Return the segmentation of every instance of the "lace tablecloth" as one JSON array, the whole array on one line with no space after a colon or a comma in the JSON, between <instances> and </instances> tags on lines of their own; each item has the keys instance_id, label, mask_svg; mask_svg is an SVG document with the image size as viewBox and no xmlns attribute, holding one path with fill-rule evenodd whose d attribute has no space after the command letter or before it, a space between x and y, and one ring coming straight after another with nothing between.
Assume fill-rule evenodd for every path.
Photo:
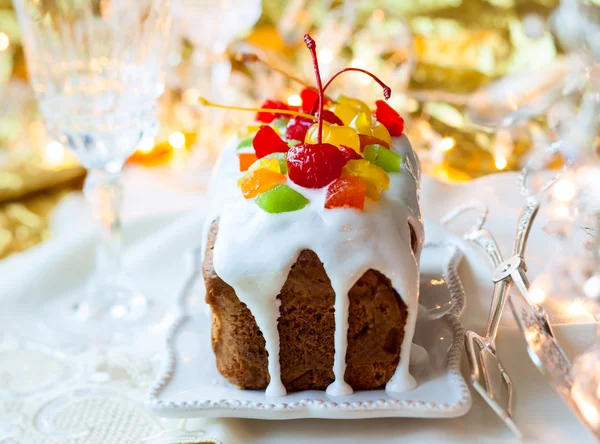
<instances>
[{"instance_id":1,"label":"lace tablecloth","mask_svg":"<svg viewBox=\"0 0 600 444\"><path fill-rule=\"evenodd\" d=\"M74 194L61 204L54 218L52 239L33 249L0 262L0 443L161 443L202 442L240 443L318 442L337 443L360 442L386 443L410 440L422 442L512 442L514 438L483 402L475 395L473 409L463 418L444 420L385 419L339 422L327 420L266 421L235 419L164 420L153 416L144 406L147 391L162 364L164 333L176 314L175 300L186 279L186 251L199 244L205 199L203 188L194 190L177 183L170 175L141 169L129 169L126 174L125 219L126 266L141 289L161 306L165 315L160 322L132 332L126 344L117 348L66 341L44 328L38 318L45 302L67 292L79 289L93 267L93 242L88 214L80 196ZM498 341L500 355L516 386L516 421L529 441L568 442L594 442L528 360L524 346L511 319L506 315ZM422 199L424 216L436 220L463 201L475 199L488 202L492 209L489 225L506 251L510 247L519 205L514 173L480 179L464 186L449 186L425 179ZM489 265L470 247L463 244L467 260L459 269L467 294L467 309L463 318L467 328L483 331L491 293ZM593 335L593 328L577 325L557 329L568 351L583 350ZM552 249L547 235L538 228L532 234L528 264L534 274Z\"/></svg>"}]
</instances>

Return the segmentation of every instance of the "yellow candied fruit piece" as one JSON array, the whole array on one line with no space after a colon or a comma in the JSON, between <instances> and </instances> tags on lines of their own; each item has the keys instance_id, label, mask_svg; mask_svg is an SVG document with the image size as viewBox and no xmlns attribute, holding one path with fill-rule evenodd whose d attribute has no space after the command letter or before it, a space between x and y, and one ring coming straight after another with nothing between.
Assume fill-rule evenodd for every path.
<instances>
[{"instance_id":1,"label":"yellow candied fruit piece","mask_svg":"<svg viewBox=\"0 0 600 444\"><path fill-rule=\"evenodd\" d=\"M351 160L343 168L341 177L354 176L361 178L367 185L366 192L366 196L376 201L380 200L381 192L388 189L390 182L388 174L381 168L373 164L366 160L362 159L363 160Z\"/></svg>"},{"instance_id":2,"label":"yellow candied fruit piece","mask_svg":"<svg viewBox=\"0 0 600 444\"><path fill-rule=\"evenodd\" d=\"M329 107L329 110L335 114L345 125L349 125L352 120L355 116L357 114L355 109L350 106L338 104L334 104Z\"/></svg>"},{"instance_id":3,"label":"yellow candied fruit piece","mask_svg":"<svg viewBox=\"0 0 600 444\"><path fill-rule=\"evenodd\" d=\"M366 114L361 112L353 118L349 125L350 127L355 129L360 134L374 137L384 142L389 146L391 146L391 137L388 130L385 126L378 122L368 118Z\"/></svg>"},{"instance_id":4,"label":"yellow candied fruit piece","mask_svg":"<svg viewBox=\"0 0 600 444\"><path fill-rule=\"evenodd\" d=\"M252 136L265 124L253 124L245 127L237 131L237 137L240 139L244 139L248 137ZM280 131L278 127L272 124L268 124L268 126L271 126L278 135L281 135Z\"/></svg>"},{"instance_id":5,"label":"yellow candied fruit piece","mask_svg":"<svg viewBox=\"0 0 600 444\"><path fill-rule=\"evenodd\" d=\"M340 126L333 124L323 123L323 137L322 139L323 143L329 143L339 148L342 145L346 146L354 150L360 154L360 139L356 130L347 126ZM314 144L318 143L318 124L315 124L309 128L305 137L305 143Z\"/></svg>"},{"instance_id":6,"label":"yellow candied fruit piece","mask_svg":"<svg viewBox=\"0 0 600 444\"><path fill-rule=\"evenodd\" d=\"M371 120L371 110L365 103L357 99L340 96L335 104L332 104L328 109L343 121L344 125L349 125L352 120L360 113L364 113L369 121Z\"/></svg>"},{"instance_id":7,"label":"yellow candied fruit piece","mask_svg":"<svg viewBox=\"0 0 600 444\"><path fill-rule=\"evenodd\" d=\"M249 167L249 171L254 171L262 168L270 170L277 173L281 173L280 165L278 160L274 158L263 158L256 161Z\"/></svg>"},{"instance_id":8,"label":"yellow candied fruit piece","mask_svg":"<svg viewBox=\"0 0 600 444\"><path fill-rule=\"evenodd\" d=\"M359 134L365 134L370 135L371 127L370 122L367 118L365 113L361 112L355 116L348 126L355 129Z\"/></svg>"},{"instance_id":9,"label":"yellow candied fruit piece","mask_svg":"<svg viewBox=\"0 0 600 444\"><path fill-rule=\"evenodd\" d=\"M387 143L391 146L392 144L392 139L390 134L386 127L378 121L374 121L371 128L372 132L372 136L377 138Z\"/></svg>"}]
</instances>

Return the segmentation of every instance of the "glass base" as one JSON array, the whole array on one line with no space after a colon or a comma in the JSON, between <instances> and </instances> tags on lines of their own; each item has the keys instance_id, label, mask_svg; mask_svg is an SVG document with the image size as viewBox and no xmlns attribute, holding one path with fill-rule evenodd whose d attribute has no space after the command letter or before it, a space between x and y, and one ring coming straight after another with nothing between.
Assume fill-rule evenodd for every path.
<instances>
[{"instance_id":1,"label":"glass base","mask_svg":"<svg viewBox=\"0 0 600 444\"><path fill-rule=\"evenodd\" d=\"M154 302L150 301L123 275L116 279L101 281L92 281L84 291L75 292L48 304L42 315L45 326L55 335L58 342L67 346L74 346L92 343L99 345L113 346L120 345L133 341L132 335L151 327L158 322L165 313L162 307Z\"/></svg>"},{"instance_id":2,"label":"glass base","mask_svg":"<svg viewBox=\"0 0 600 444\"><path fill-rule=\"evenodd\" d=\"M142 319L148 313L151 304L136 288L130 280L121 274L116 278L92 281L86 290L86 297L84 300L75 302L72 307L72 315L78 322L108 322L121 320L126 322L130 322Z\"/></svg>"}]
</instances>

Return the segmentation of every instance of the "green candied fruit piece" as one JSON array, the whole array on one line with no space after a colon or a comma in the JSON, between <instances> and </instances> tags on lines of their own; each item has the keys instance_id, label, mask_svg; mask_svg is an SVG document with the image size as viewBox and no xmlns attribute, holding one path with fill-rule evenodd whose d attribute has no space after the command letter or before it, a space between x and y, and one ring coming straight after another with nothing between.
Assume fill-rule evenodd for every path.
<instances>
[{"instance_id":1,"label":"green candied fruit piece","mask_svg":"<svg viewBox=\"0 0 600 444\"><path fill-rule=\"evenodd\" d=\"M236 150L239 150L247 148L252 148L253 146L253 140L254 136L253 136L242 140L243 141L240 141L236 148Z\"/></svg>"},{"instance_id":2,"label":"green candied fruit piece","mask_svg":"<svg viewBox=\"0 0 600 444\"><path fill-rule=\"evenodd\" d=\"M399 155L381 145L373 144L365 147L363 154L365 159L373 164L378 166L387 172L400 172L401 170L402 157Z\"/></svg>"},{"instance_id":3,"label":"green candied fruit piece","mask_svg":"<svg viewBox=\"0 0 600 444\"><path fill-rule=\"evenodd\" d=\"M272 153L264 157L267 158L272 158L278 160L280 166L280 170L281 174L285 175L287 174L287 170L286 153L285 153L275 152L277 153Z\"/></svg>"},{"instance_id":4,"label":"green candied fruit piece","mask_svg":"<svg viewBox=\"0 0 600 444\"><path fill-rule=\"evenodd\" d=\"M288 118L280 118L282 117L275 119L271 122L271 125L276 126L282 136L286 133L287 126L290 119Z\"/></svg>"},{"instance_id":5,"label":"green candied fruit piece","mask_svg":"<svg viewBox=\"0 0 600 444\"><path fill-rule=\"evenodd\" d=\"M255 201L260 208L269 213L274 214L299 210L305 207L310 202L303 195L286 185L278 185L261 194L259 194Z\"/></svg>"},{"instance_id":6,"label":"green candied fruit piece","mask_svg":"<svg viewBox=\"0 0 600 444\"><path fill-rule=\"evenodd\" d=\"M302 142L298 140L288 140L287 142L289 147L291 148L292 147Z\"/></svg>"}]
</instances>

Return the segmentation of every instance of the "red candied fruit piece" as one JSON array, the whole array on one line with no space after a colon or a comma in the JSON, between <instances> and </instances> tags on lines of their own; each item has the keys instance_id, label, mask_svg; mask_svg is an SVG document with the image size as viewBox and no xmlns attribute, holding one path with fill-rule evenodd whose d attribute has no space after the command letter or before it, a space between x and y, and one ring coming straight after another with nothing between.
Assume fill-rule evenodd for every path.
<instances>
[{"instance_id":1,"label":"red candied fruit piece","mask_svg":"<svg viewBox=\"0 0 600 444\"><path fill-rule=\"evenodd\" d=\"M258 112L256 116L256 120L266 123L270 123L277 118L286 116L286 114L277 113L269 112ZM288 110L292 110L292 108L283 102L276 100L266 100L261 106L261 108L274 109Z\"/></svg>"},{"instance_id":2,"label":"red candied fruit piece","mask_svg":"<svg viewBox=\"0 0 600 444\"><path fill-rule=\"evenodd\" d=\"M287 152L289 148L288 144L280 138L273 128L267 125L263 125L259 129L252 142L257 158L262 158L272 153L279 152Z\"/></svg>"},{"instance_id":3,"label":"red candied fruit piece","mask_svg":"<svg viewBox=\"0 0 600 444\"><path fill-rule=\"evenodd\" d=\"M289 140L295 140L304 141L307 132L310 127L315 123L314 120L303 117L298 116L292 118L289 122L286 131L285 137Z\"/></svg>"},{"instance_id":4,"label":"red candied fruit piece","mask_svg":"<svg viewBox=\"0 0 600 444\"><path fill-rule=\"evenodd\" d=\"M353 149L343 145L342 146L341 144L339 149L342 153L346 159L347 161L354 160L361 160L364 158Z\"/></svg>"},{"instance_id":5,"label":"red candied fruit piece","mask_svg":"<svg viewBox=\"0 0 600 444\"><path fill-rule=\"evenodd\" d=\"M378 121L386 127L389 132L391 136L397 137L402 135L404 130L404 119L391 107L383 100L377 100L376 103L376 107L375 116Z\"/></svg>"},{"instance_id":6,"label":"red candied fruit piece","mask_svg":"<svg viewBox=\"0 0 600 444\"><path fill-rule=\"evenodd\" d=\"M369 145L380 145L384 147L389 149L390 147L388 143L387 142L375 137L369 135L359 134L360 146L361 153L363 150L364 152L364 148Z\"/></svg>"},{"instance_id":7,"label":"red candied fruit piece","mask_svg":"<svg viewBox=\"0 0 600 444\"><path fill-rule=\"evenodd\" d=\"M287 154L288 177L295 183L306 188L321 188L327 185L336 179L340 177L343 167L347 162L346 158L338 148L333 145L327 143L317 144L310 144L300 143L290 148Z\"/></svg>"},{"instance_id":8,"label":"red candied fruit piece","mask_svg":"<svg viewBox=\"0 0 600 444\"><path fill-rule=\"evenodd\" d=\"M304 88L300 94L302 100L302 104L301 108L302 112L308 113L312 113L316 106L318 102L319 98L318 92L308 88ZM326 104L327 100L323 103Z\"/></svg>"},{"instance_id":9,"label":"red candied fruit piece","mask_svg":"<svg viewBox=\"0 0 600 444\"><path fill-rule=\"evenodd\" d=\"M333 111L327 110L323 110L323 120L329 123L339 125L339 126L343 126L344 125L343 121L332 112ZM318 112L317 115L318 117Z\"/></svg>"},{"instance_id":10,"label":"red candied fruit piece","mask_svg":"<svg viewBox=\"0 0 600 444\"><path fill-rule=\"evenodd\" d=\"M350 176L338 179L329 185L326 196L325 208L329 209L336 208L354 208L363 211L366 191L366 183L358 177L354 176Z\"/></svg>"}]
</instances>

